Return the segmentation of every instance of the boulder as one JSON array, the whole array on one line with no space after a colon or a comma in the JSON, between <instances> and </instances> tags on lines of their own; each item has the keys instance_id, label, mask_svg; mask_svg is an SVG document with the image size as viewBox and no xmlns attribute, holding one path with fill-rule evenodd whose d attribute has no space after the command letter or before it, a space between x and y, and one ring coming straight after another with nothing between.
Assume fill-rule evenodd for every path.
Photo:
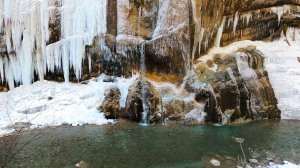
<instances>
[{"instance_id":1,"label":"boulder","mask_svg":"<svg viewBox=\"0 0 300 168\"><path fill-rule=\"evenodd\" d=\"M174 97L171 99L163 102L163 106L165 117L172 121L182 121L185 119L185 115L189 112L195 108L194 101L193 99L185 100L182 98L178 97Z\"/></svg>"},{"instance_id":2,"label":"boulder","mask_svg":"<svg viewBox=\"0 0 300 168\"><path fill-rule=\"evenodd\" d=\"M248 119L279 118L280 118L280 111L277 106L277 101L273 90L269 81L267 72L264 67L264 58L260 52L254 47L250 46L250 47L240 49L236 52L220 56L217 54L213 58L218 58L218 61L214 61L218 67L219 70L207 77L211 79L208 83L208 90L206 91L200 90L198 94L196 94L196 100L204 99L206 104L205 107L205 111L207 114L207 121L229 123L239 118Z\"/></svg>"},{"instance_id":3,"label":"boulder","mask_svg":"<svg viewBox=\"0 0 300 168\"><path fill-rule=\"evenodd\" d=\"M211 165L213 165L215 167L220 167L221 166L221 162L215 159L213 159L210 161Z\"/></svg>"},{"instance_id":4,"label":"boulder","mask_svg":"<svg viewBox=\"0 0 300 168\"><path fill-rule=\"evenodd\" d=\"M123 115L121 113L122 111L120 106L120 102L121 94L118 88L111 88L107 90L105 94L105 98L103 102L101 108L100 106L99 110L104 113L104 114L107 119L116 119Z\"/></svg>"},{"instance_id":5,"label":"boulder","mask_svg":"<svg viewBox=\"0 0 300 168\"><path fill-rule=\"evenodd\" d=\"M143 103L143 99L144 99L145 107L146 105L149 110L149 112L147 118L150 122L151 123L161 122L162 102L162 100L160 94L150 82L141 77L137 79L136 80L130 88L129 87L126 103L126 114L125 118L126 118L132 121L139 122L142 120L142 115L144 111ZM143 93L143 89L145 89L144 91ZM144 98L142 97L145 96Z\"/></svg>"}]
</instances>

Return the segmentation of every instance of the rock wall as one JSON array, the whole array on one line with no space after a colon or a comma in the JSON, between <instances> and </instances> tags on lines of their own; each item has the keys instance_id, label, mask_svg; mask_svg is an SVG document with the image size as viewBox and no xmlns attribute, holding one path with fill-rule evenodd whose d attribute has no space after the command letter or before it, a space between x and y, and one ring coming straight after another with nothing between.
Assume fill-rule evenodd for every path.
<instances>
[{"instance_id":1,"label":"rock wall","mask_svg":"<svg viewBox=\"0 0 300 168\"><path fill-rule=\"evenodd\" d=\"M194 58L200 57L201 54L206 52L208 48L227 45L235 41L246 40L262 40L275 34L280 34L282 30L287 29L284 27L294 26L299 27L299 22L295 21L299 18L295 15L299 13L299 1L295 0L287 1L281 0L266 1L244 0L240 1L234 0L221 1L215 0L216 1L196 0L192 3L194 14L193 13L194 32L192 38L194 37L193 41L193 51L192 53Z\"/></svg>"}]
</instances>

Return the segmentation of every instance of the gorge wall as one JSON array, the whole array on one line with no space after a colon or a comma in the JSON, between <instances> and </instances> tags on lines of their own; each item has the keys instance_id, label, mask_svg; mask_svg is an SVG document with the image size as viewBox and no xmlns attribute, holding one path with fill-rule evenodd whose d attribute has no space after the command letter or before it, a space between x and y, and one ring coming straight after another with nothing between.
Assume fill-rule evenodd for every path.
<instances>
[{"instance_id":1,"label":"gorge wall","mask_svg":"<svg viewBox=\"0 0 300 168\"><path fill-rule=\"evenodd\" d=\"M234 56L230 55L225 60L214 55L214 61L199 63L197 60L207 53L210 49L228 45L234 42L244 40L274 40L287 32L290 27L300 27L300 0L173 0L29 0L5 0L0 2L0 71L1 89L8 88L12 89L21 84L29 84L35 81L44 79L59 81L76 82L86 80L104 73L108 75L129 77L141 69L141 53L145 53L145 75L150 79L155 81L172 82L178 84L187 81L185 77L191 70L195 71L200 81L207 81L202 78L209 76L213 77L207 89L190 88L190 92L196 93L196 101L205 102L205 110L210 121L217 122L225 121L224 116L234 119L244 117L253 119L260 118L280 118L280 112L276 106L277 102L266 72L263 68L263 59L261 54L255 49L244 48ZM214 65L225 67L217 73L207 74L206 68ZM247 79L242 71L250 71L258 77L254 79ZM163 107L169 109L175 109L170 107ZM251 64L246 60L251 60Z\"/></svg>"}]
</instances>

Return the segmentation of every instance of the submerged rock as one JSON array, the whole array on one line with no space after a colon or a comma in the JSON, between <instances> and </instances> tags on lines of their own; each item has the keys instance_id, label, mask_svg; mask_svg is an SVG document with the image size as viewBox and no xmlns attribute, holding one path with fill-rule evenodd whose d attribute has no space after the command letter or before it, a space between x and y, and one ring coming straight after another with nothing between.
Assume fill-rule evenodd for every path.
<instances>
[{"instance_id":1,"label":"submerged rock","mask_svg":"<svg viewBox=\"0 0 300 168\"><path fill-rule=\"evenodd\" d=\"M215 159L213 159L210 161L211 165L213 165L215 167L220 167L221 166L221 162Z\"/></svg>"},{"instance_id":2,"label":"submerged rock","mask_svg":"<svg viewBox=\"0 0 300 168\"><path fill-rule=\"evenodd\" d=\"M79 163L75 164L75 167L78 168L89 168L90 167L88 163L84 161L80 161Z\"/></svg>"},{"instance_id":3,"label":"submerged rock","mask_svg":"<svg viewBox=\"0 0 300 168\"><path fill-rule=\"evenodd\" d=\"M184 99L185 98L182 98L174 96L174 97L167 100L163 101L163 106L165 117L172 121L183 121L185 120L185 116L188 112L192 111L195 107L195 103L193 99L188 97Z\"/></svg>"},{"instance_id":4,"label":"submerged rock","mask_svg":"<svg viewBox=\"0 0 300 168\"><path fill-rule=\"evenodd\" d=\"M259 163L257 159L249 159L249 162L253 164L258 164Z\"/></svg>"}]
</instances>

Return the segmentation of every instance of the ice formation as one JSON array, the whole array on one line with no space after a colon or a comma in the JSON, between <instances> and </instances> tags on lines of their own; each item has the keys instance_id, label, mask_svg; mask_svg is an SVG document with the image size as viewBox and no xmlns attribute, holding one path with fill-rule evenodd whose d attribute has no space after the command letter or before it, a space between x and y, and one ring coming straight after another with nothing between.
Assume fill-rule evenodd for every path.
<instances>
[{"instance_id":1,"label":"ice formation","mask_svg":"<svg viewBox=\"0 0 300 168\"><path fill-rule=\"evenodd\" d=\"M216 39L215 37L214 47L218 47L216 48L220 47L220 45L223 33L224 27L226 21L226 17L223 17L222 23L221 24L217 32Z\"/></svg>"},{"instance_id":2,"label":"ice formation","mask_svg":"<svg viewBox=\"0 0 300 168\"><path fill-rule=\"evenodd\" d=\"M247 27L252 18L252 13L246 13L241 16L242 19L244 24L246 24Z\"/></svg>"},{"instance_id":3,"label":"ice formation","mask_svg":"<svg viewBox=\"0 0 300 168\"><path fill-rule=\"evenodd\" d=\"M271 8L272 12L277 14L278 18L278 25L280 24L282 16L286 13L290 13L291 9L292 8L288 5L283 5L285 6L277 7L273 7Z\"/></svg>"},{"instance_id":4,"label":"ice formation","mask_svg":"<svg viewBox=\"0 0 300 168\"><path fill-rule=\"evenodd\" d=\"M235 34L236 30L238 24L239 18L239 12L236 12L235 15L233 23L233 31Z\"/></svg>"},{"instance_id":5,"label":"ice formation","mask_svg":"<svg viewBox=\"0 0 300 168\"><path fill-rule=\"evenodd\" d=\"M65 80L68 81L69 73L69 69L73 68L78 79L81 77L81 72L82 62L85 57L85 46L92 44L94 37L106 32L106 8L107 0L61 0L57 1L51 0L2 0L0 3L0 32L4 32L4 37L6 41L6 49L9 56L1 55L0 63L1 81L7 80L10 88L14 88L14 83L30 84L33 80L36 71L39 79L43 79L45 73L49 71L53 72L56 69L63 69ZM61 28L60 40L52 44L48 45L47 44L51 35L49 28L49 21L55 17L55 11L59 11Z\"/></svg>"},{"instance_id":6,"label":"ice formation","mask_svg":"<svg viewBox=\"0 0 300 168\"><path fill-rule=\"evenodd\" d=\"M197 12L196 5L196 1L192 0L194 1L191 1L192 5L193 17L193 19L195 23L195 31L194 44L192 54L192 60L194 60L196 54L197 48L198 45L198 53L200 56L201 50L201 48L202 42L204 38L205 28L203 28L201 22L201 18L197 18L198 13Z\"/></svg>"}]
</instances>

